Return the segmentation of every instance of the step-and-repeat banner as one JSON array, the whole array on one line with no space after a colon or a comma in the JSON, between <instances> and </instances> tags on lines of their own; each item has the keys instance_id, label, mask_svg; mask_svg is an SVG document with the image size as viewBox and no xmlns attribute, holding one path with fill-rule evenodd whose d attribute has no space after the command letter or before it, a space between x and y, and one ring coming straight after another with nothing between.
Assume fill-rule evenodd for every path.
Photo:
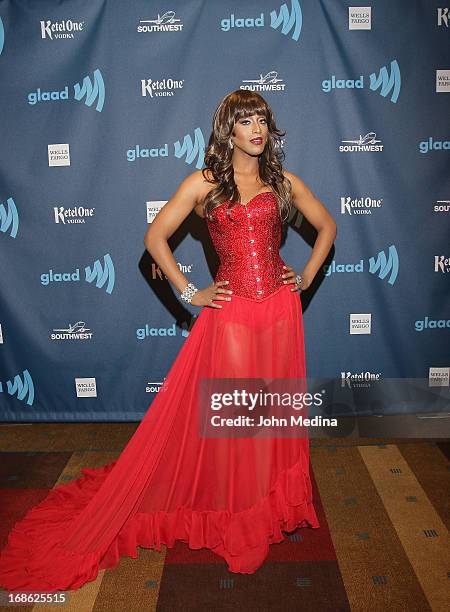
<instances>
[{"instance_id":1,"label":"step-and-repeat banner","mask_svg":"<svg viewBox=\"0 0 450 612\"><path fill-rule=\"evenodd\" d=\"M425 379L431 387L449 385L450 298L449 197L450 3L431 0L372 1L369 6L354 6L341 0L240 1L176 0L169 2L87 0L0 1L1 138L0 143L0 421L30 421L139 420L146 413L201 310L184 303L144 248L143 239L148 225L187 175L202 168L214 110L224 95L239 88L260 92L273 109L279 127L284 130L285 168L301 177L334 216L339 230L335 244L312 289L302 295L308 377L332 377L351 387L389 378ZM217 263L204 221L193 212L169 241L179 267L197 287L210 285ZM300 273L310 254L315 231L295 210L281 249L281 256Z\"/></svg>"}]
</instances>

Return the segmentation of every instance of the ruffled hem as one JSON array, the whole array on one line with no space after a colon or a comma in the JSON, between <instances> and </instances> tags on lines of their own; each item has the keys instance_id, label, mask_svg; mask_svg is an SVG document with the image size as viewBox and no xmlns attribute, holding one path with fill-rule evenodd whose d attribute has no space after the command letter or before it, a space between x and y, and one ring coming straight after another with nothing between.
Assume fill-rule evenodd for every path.
<instances>
[{"instance_id":1,"label":"ruffled hem","mask_svg":"<svg viewBox=\"0 0 450 612\"><path fill-rule=\"evenodd\" d=\"M117 462L113 462L96 469L84 468L80 471L85 475L72 482L54 487L44 500L30 510L10 531L6 546L0 554L0 585L7 590L35 590L51 592L62 590L75 590L87 582L95 580L100 569L114 568L123 556L137 558L137 547L152 548L161 552L161 543L172 549L177 539L183 541L192 549L207 548L225 559L231 572L251 574L255 572L267 556L270 544L280 542L284 539L282 531L290 532L299 527L320 528L312 502L310 475L304 472L301 462L282 472L267 496L250 508L236 513L228 511L197 511L182 506L171 512L137 513L128 520L107 550L84 554L69 550L61 544L70 524L90 501Z\"/></svg>"}]
</instances>

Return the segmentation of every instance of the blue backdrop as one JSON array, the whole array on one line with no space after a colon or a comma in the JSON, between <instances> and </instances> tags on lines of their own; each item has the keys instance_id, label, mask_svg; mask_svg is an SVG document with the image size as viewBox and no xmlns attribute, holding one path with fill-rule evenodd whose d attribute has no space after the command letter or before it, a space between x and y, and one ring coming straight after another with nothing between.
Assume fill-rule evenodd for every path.
<instances>
[{"instance_id":1,"label":"blue backdrop","mask_svg":"<svg viewBox=\"0 0 450 612\"><path fill-rule=\"evenodd\" d=\"M450 11L434 0L372 1L370 7L353 7L339 0L246 1L173 0L169 5L145 1L4 1L0 2L1 145L0 178L0 420L7 421L141 420L179 351L201 309L184 305L146 251L142 241L148 225L185 176L203 167L204 150L210 134L212 114L223 95L238 88L258 90L273 108L279 128L284 129L285 168L303 179L336 219L339 230L335 244L311 291L302 295L308 376L337 378L347 382L373 378L427 378L430 385L448 386L450 323L449 173ZM198 288L210 285L217 264L204 222L193 213L169 241L179 267ZM314 240L313 228L295 211L280 254L299 273L307 260Z\"/></svg>"}]
</instances>

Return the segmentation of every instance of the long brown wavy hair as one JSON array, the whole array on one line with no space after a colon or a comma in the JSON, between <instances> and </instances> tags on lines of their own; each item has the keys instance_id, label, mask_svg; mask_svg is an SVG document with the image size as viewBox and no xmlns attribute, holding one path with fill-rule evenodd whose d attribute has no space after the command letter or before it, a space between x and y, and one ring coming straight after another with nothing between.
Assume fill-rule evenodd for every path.
<instances>
[{"instance_id":1,"label":"long brown wavy hair","mask_svg":"<svg viewBox=\"0 0 450 612\"><path fill-rule=\"evenodd\" d=\"M203 203L205 215L209 220L213 220L211 213L213 209L229 200L228 213L230 208L241 201L240 194L234 179L234 169L232 163L232 156L233 150L228 144L233 131L235 123L254 114L265 117L268 129L268 138L263 151L258 159L259 171L259 176L263 183L271 187L277 198L278 208L282 222L286 221L292 206L291 183L282 173L282 163L286 157L281 145L281 138L287 132L277 129L272 110L265 100L257 93L249 90L236 90L226 95L219 104L214 114L212 124L212 131L205 154L205 166L202 170L203 176L208 183L218 183L206 196ZM207 177L207 170L213 177Z\"/></svg>"}]
</instances>

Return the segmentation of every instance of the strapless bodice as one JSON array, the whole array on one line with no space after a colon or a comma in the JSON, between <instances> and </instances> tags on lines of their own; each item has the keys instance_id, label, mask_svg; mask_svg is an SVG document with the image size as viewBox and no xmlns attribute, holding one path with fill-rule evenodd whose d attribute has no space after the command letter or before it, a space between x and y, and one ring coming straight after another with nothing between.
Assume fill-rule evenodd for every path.
<instances>
[{"instance_id":1,"label":"strapless bodice","mask_svg":"<svg viewBox=\"0 0 450 612\"><path fill-rule=\"evenodd\" d=\"M245 205L239 203L228 209L229 201L225 202L213 209L211 214L212 220L207 219L207 225L211 238L220 260L220 264L214 280L229 280L229 285L224 286L234 291L232 294L260 301L266 298L284 285L282 277L284 262L279 254L282 232L282 225L279 215L276 195L272 192L259 193Z\"/></svg>"}]
</instances>

